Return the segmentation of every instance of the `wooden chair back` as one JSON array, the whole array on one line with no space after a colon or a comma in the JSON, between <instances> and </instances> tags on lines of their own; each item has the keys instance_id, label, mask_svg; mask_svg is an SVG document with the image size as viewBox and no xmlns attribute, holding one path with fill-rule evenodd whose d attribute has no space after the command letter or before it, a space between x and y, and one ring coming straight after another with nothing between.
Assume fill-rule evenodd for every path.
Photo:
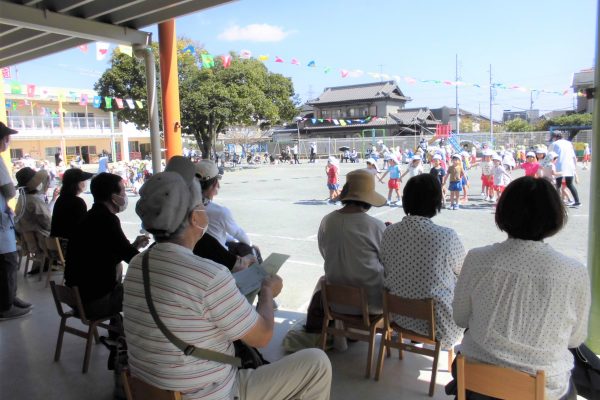
<instances>
[{"instance_id":1,"label":"wooden chair back","mask_svg":"<svg viewBox=\"0 0 600 400\"><path fill-rule=\"evenodd\" d=\"M60 244L59 238L55 237L45 237L45 253L46 257L49 261L49 266L47 274L46 283L46 287L48 286L53 265L60 265L64 272L65 260L63 254L62 247Z\"/></svg>"},{"instance_id":2,"label":"wooden chair back","mask_svg":"<svg viewBox=\"0 0 600 400\"><path fill-rule=\"evenodd\" d=\"M383 315L384 333L380 343L379 355L375 377L378 381L383 368L384 358L384 352L387 352L389 358L390 348L395 348L399 350L399 358L403 359L403 351L406 351L423 355L433 357L432 368L429 390L430 398L434 395L437 372L437 368L441 344L435 337L435 323L434 304L433 299L411 299L403 298L390 294L388 290L384 290L383 299ZM428 331L425 334L406 329L400 326L392 320L392 315L398 315L424 321ZM414 344L421 343L429 345L434 345L434 350L425 346L419 347ZM393 330L398 333L397 341L393 342L392 335ZM403 340L410 340L411 342L405 344Z\"/></svg>"},{"instance_id":3,"label":"wooden chair back","mask_svg":"<svg viewBox=\"0 0 600 400\"><path fill-rule=\"evenodd\" d=\"M524 372L504 367L487 364L477 363L466 360L464 356L460 354L457 357L457 392L459 400L466 400L466 390L470 390L477 393L497 398L509 400L543 400L545 391L545 376L543 371L538 371L535 376L530 375Z\"/></svg>"},{"instance_id":4,"label":"wooden chair back","mask_svg":"<svg viewBox=\"0 0 600 400\"><path fill-rule=\"evenodd\" d=\"M325 280L321 280L321 285L324 314L323 324L321 338L321 347L324 351L326 347L327 335L340 336L367 342L368 344L368 350L366 372L366 377L370 379L371 373L371 368L376 336L377 332L382 332L383 324L383 318L381 314L371 315L369 313L367 294L364 288L344 285L338 285L329 283ZM332 310L332 306L339 306L360 312L357 314L347 314ZM334 324L339 322L341 326L329 326L329 321L334 321Z\"/></svg>"},{"instance_id":5,"label":"wooden chair back","mask_svg":"<svg viewBox=\"0 0 600 400\"><path fill-rule=\"evenodd\" d=\"M123 371L122 374L124 390L127 400L181 400L182 398L180 392L171 391L158 388L130 375L129 371Z\"/></svg>"},{"instance_id":6,"label":"wooden chair back","mask_svg":"<svg viewBox=\"0 0 600 400\"><path fill-rule=\"evenodd\" d=\"M81 300L78 288L55 284L52 280L50 283L53 296L58 313L61 318L75 315L85 323L89 322L86 317L82 301ZM65 311L63 308L63 304L69 306L72 310Z\"/></svg>"}]
</instances>

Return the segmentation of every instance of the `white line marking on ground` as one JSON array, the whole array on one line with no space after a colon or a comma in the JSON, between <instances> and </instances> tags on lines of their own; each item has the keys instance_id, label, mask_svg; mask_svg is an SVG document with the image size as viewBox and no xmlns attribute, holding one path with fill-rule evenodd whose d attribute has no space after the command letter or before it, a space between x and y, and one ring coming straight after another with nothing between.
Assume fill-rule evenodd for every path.
<instances>
[{"instance_id":1,"label":"white line marking on ground","mask_svg":"<svg viewBox=\"0 0 600 400\"><path fill-rule=\"evenodd\" d=\"M302 261L300 261L293 259L288 259L287 262L301 265L314 266L319 267L323 267L323 264L314 263Z\"/></svg>"},{"instance_id":2,"label":"white line marking on ground","mask_svg":"<svg viewBox=\"0 0 600 400\"><path fill-rule=\"evenodd\" d=\"M307 240L313 240L317 238L318 234L313 234L315 235L311 235L305 238Z\"/></svg>"},{"instance_id":3,"label":"white line marking on ground","mask_svg":"<svg viewBox=\"0 0 600 400\"><path fill-rule=\"evenodd\" d=\"M256 233L248 233L249 236L265 237L277 239L287 240L296 241L300 241L315 242L316 240L315 238L311 239L307 238L298 238L285 236L273 235L268 235Z\"/></svg>"}]
</instances>

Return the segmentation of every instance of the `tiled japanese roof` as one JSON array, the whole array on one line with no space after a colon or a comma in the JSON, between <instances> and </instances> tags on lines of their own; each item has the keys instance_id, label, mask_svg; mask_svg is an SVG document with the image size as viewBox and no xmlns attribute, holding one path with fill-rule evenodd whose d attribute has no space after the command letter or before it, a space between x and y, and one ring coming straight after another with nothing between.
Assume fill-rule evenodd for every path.
<instances>
[{"instance_id":1,"label":"tiled japanese roof","mask_svg":"<svg viewBox=\"0 0 600 400\"><path fill-rule=\"evenodd\" d=\"M381 100L385 99L410 100L410 98L406 97L394 81L381 82L346 86L332 87L326 88L322 94L317 98L308 102L310 105L319 105L329 103L336 103L361 100Z\"/></svg>"}]
</instances>

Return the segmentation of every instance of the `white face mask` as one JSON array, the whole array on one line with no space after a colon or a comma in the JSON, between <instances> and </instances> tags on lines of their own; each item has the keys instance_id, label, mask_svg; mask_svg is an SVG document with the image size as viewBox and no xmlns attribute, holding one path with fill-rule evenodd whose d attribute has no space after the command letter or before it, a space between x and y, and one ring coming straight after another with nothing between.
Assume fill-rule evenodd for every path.
<instances>
[{"instance_id":1,"label":"white face mask","mask_svg":"<svg viewBox=\"0 0 600 400\"><path fill-rule=\"evenodd\" d=\"M40 183L36 188L36 189L38 192L42 192L43 191L43 187L44 187L43 183Z\"/></svg>"},{"instance_id":2,"label":"white face mask","mask_svg":"<svg viewBox=\"0 0 600 400\"><path fill-rule=\"evenodd\" d=\"M113 201L118 208L118 212L124 212L128 205L128 198L127 196L113 195L122 199L123 199L123 204L120 204L116 202L113 200Z\"/></svg>"}]
</instances>

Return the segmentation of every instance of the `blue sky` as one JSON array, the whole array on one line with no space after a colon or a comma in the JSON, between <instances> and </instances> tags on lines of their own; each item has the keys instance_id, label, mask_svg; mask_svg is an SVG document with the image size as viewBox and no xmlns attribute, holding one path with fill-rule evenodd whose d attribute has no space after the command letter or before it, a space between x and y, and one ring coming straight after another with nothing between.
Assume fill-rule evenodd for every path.
<instances>
[{"instance_id":1,"label":"blue sky","mask_svg":"<svg viewBox=\"0 0 600 400\"><path fill-rule=\"evenodd\" d=\"M481 88L459 86L459 103L463 109L489 115L489 66L492 65L493 82L536 89L561 92L570 87L573 73L593 65L596 28L596 0L475 1L333 0L306 0L301 2L278 0L243 0L177 19L177 34L199 41L213 55L249 49L254 57L263 54L271 58L265 63L270 70L292 78L296 92L305 100L319 95L325 87L380 81L368 73L381 73L402 78L398 83L405 94L413 99L406 107L455 105L455 87L442 84L423 83L419 80L455 81L455 55L458 54L460 81L481 84ZM90 88L109 63L95 60L94 46L90 44L90 51L86 54L76 49L17 65L19 82L39 85ZM504 109L529 109L529 91L496 89L494 116L498 119ZM544 112L554 109L570 109L573 104L573 97L534 92L534 107ZM144 29L154 33L154 40L158 40L156 26ZM340 69L350 70L350 76L342 79ZM314 60L317 68L306 68L307 63ZM276 56L282 57L285 63L274 63ZM291 58L296 58L301 65L291 65ZM404 77L414 78L418 81L410 84ZM324 73L324 67L330 67L332 72Z\"/></svg>"}]
</instances>

